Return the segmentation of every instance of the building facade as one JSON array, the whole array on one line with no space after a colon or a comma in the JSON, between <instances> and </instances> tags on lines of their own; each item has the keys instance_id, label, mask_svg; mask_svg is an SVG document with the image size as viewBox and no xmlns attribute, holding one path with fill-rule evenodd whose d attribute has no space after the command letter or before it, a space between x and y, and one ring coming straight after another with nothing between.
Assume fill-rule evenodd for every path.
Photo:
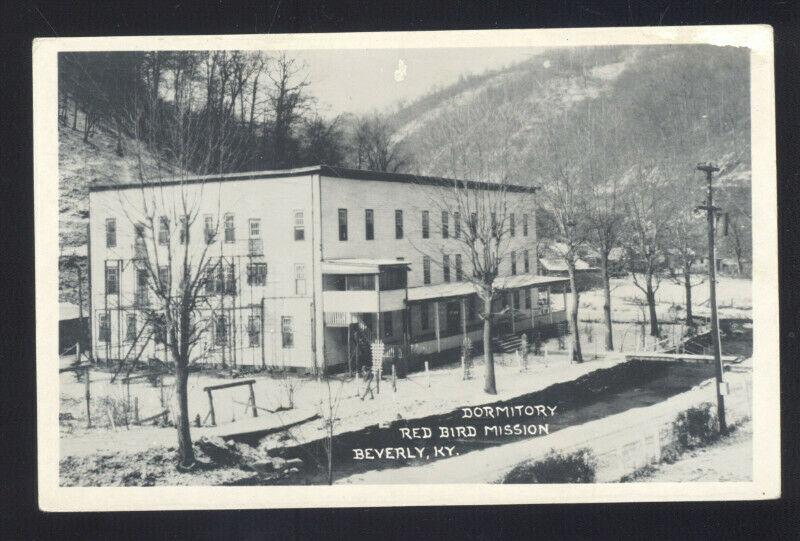
<instances>
[{"instance_id":1,"label":"building facade","mask_svg":"<svg viewBox=\"0 0 800 541\"><path fill-rule=\"evenodd\" d=\"M168 358L151 317L155 302L151 282L155 273L175 292L172 276L180 276L180 259L169 254L197 254L188 261L214 261L214 270L203 277L201 310L208 330L194 349L197 363L256 368L293 369L310 372L355 369L368 359L368 343L378 337L386 344L388 355L419 358L460 347L466 335L476 344L482 338L479 301L467 277L473 271L460 239L469 219L439 206L441 191L456 186L469 190L496 190L495 184L318 166L308 168L161 181L144 187L138 184L93 185L90 191L90 233L91 327L93 356L103 362ZM549 286L562 284L563 279L537 276L534 188L511 186L505 194L515 209L505 217L509 228L507 251L497 283L502 290L498 302L500 332L550 331L566 318L563 310L553 310ZM149 272L142 263L144 256L151 262ZM185 218L188 228L174 225Z\"/></svg>"}]
</instances>

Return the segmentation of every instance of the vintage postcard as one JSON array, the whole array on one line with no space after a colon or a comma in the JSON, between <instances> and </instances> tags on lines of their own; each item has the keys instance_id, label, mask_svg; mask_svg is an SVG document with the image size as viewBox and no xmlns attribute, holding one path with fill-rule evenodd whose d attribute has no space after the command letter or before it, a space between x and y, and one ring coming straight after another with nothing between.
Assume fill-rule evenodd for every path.
<instances>
[{"instance_id":1,"label":"vintage postcard","mask_svg":"<svg viewBox=\"0 0 800 541\"><path fill-rule=\"evenodd\" d=\"M780 442L775 140L772 31L766 26L687 27L290 35L41 39L33 43L34 68L39 502L44 510L122 510L761 499L780 496Z\"/></svg>"}]
</instances>

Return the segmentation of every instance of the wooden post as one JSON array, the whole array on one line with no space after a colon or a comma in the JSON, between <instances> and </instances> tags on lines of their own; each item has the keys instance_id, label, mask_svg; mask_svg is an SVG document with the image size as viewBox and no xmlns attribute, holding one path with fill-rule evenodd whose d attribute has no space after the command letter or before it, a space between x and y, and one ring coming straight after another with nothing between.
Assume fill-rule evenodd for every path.
<instances>
[{"instance_id":1,"label":"wooden post","mask_svg":"<svg viewBox=\"0 0 800 541\"><path fill-rule=\"evenodd\" d=\"M430 389L431 383L430 379L429 362L425 361L424 364L426 379L427 385Z\"/></svg>"},{"instance_id":2,"label":"wooden post","mask_svg":"<svg viewBox=\"0 0 800 541\"><path fill-rule=\"evenodd\" d=\"M250 383L249 386L250 399L252 406L252 411L253 417L258 417L258 415L255 396L254 391L254 387L253 383Z\"/></svg>"},{"instance_id":3,"label":"wooden post","mask_svg":"<svg viewBox=\"0 0 800 541\"><path fill-rule=\"evenodd\" d=\"M87 428L92 428L91 415L91 403L90 380L90 367L88 364L85 369L84 377L85 381L85 394L86 406L87 424Z\"/></svg>"},{"instance_id":4,"label":"wooden post","mask_svg":"<svg viewBox=\"0 0 800 541\"><path fill-rule=\"evenodd\" d=\"M392 365L392 387L393 393L396 393L397 389L396 383L396 366L394 362Z\"/></svg>"},{"instance_id":5,"label":"wooden post","mask_svg":"<svg viewBox=\"0 0 800 541\"><path fill-rule=\"evenodd\" d=\"M265 356L265 347L266 343L265 336L265 299L262 295L260 306L260 330L261 354L261 359L262 369L266 369Z\"/></svg>"},{"instance_id":6,"label":"wooden post","mask_svg":"<svg viewBox=\"0 0 800 541\"><path fill-rule=\"evenodd\" d=\"M162 409L166 408L165 407L164 388L164 375L163 373L159 375L159 382L160 400L160 404Z\"/></svg>"},{"instance_id":7,"label":"wooden post","mask_svg":"<svg viewBox=\"0 0 800 541\"><path fill-rule=\"evenodd\" d=\"M441 352L440 329L439 301L434 301L434 310L435 314L434 315L435 331L437 346L437 352Z\"/></svg>"},{"instance_id":8,"label":"wooden post","mask_svg":"<svg viewBox=\"0 0 800 541\"><path fill-rule=\"evenodd\" d=\"M211 417L211 420L212 426L216 426L216 423L214 407L213 402L212 392L210 389L206 391L208 396L209 402L209 413Z\"/></svg>"},{"instance_id":9,"label":"wooden post","mask_svg":"<svg viewBox=\"0 0 800 541\"><path fill-rule=\"evenodd\" d=\"M461 312L462 328L462 335L465 340L467 336L467 326L466 313L465 298L462 297L460 301Z\"/></svg>"},{"instance_id":10,"label":"wooden post","mask_svg":"<svg viewBox=\"0 0 800 541\"><path fill-rule=\"evenodd\" d=\"M138 425L139 423L139 411L138 400L138 396L134 397L134 423Z\"/></svg>"}]
</instances>

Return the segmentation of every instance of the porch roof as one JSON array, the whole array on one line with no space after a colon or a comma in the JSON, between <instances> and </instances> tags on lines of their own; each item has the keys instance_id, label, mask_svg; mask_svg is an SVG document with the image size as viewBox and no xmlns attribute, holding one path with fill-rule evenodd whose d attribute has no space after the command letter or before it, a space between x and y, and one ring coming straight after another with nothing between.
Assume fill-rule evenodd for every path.
<instances>
[{"instance_id":1,"label":"porch roof","mask_svg":"<svg viewBox=\"0 0 800 541\"><path fill-rule=\"evenodd\" d=\"M407 302L417 302L442 298L467 296L477 292L476 286L470 282L456 282L409 288ZM502 290L551 285L568 283L568 278L541 276L529 274L517 275L497 278L496 287Z\"/></svg>"},{"instance_id":2,"label":"porch roof","mask_svg":"<svg viewBox=\"0 0 800 541\"><path fill-rule=\"evenodd\" d=\"M408 267L409 263L407 261L392 259L375 259L354 258L350 259L332 259L323 261L321 268L323 274L379 274L382 267Z\"/></svg>"}]
</instances>

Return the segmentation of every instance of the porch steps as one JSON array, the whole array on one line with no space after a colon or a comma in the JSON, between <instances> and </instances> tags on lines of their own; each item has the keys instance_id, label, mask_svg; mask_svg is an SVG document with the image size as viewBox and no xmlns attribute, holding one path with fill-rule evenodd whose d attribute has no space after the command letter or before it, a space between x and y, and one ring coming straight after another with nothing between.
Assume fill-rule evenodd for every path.
<instances>
[{"instance_id":1,"label":"porch steps","mask_svg":"<svg viewBox=\"0 0 800 541\"><path fill-rule=\"evenodd\" d=\"M493 350L505 353L512 353L517 350L518 350L521 344L521 334L507 334L505 335L493 337Z\"/></svg>"}]
</instances>

